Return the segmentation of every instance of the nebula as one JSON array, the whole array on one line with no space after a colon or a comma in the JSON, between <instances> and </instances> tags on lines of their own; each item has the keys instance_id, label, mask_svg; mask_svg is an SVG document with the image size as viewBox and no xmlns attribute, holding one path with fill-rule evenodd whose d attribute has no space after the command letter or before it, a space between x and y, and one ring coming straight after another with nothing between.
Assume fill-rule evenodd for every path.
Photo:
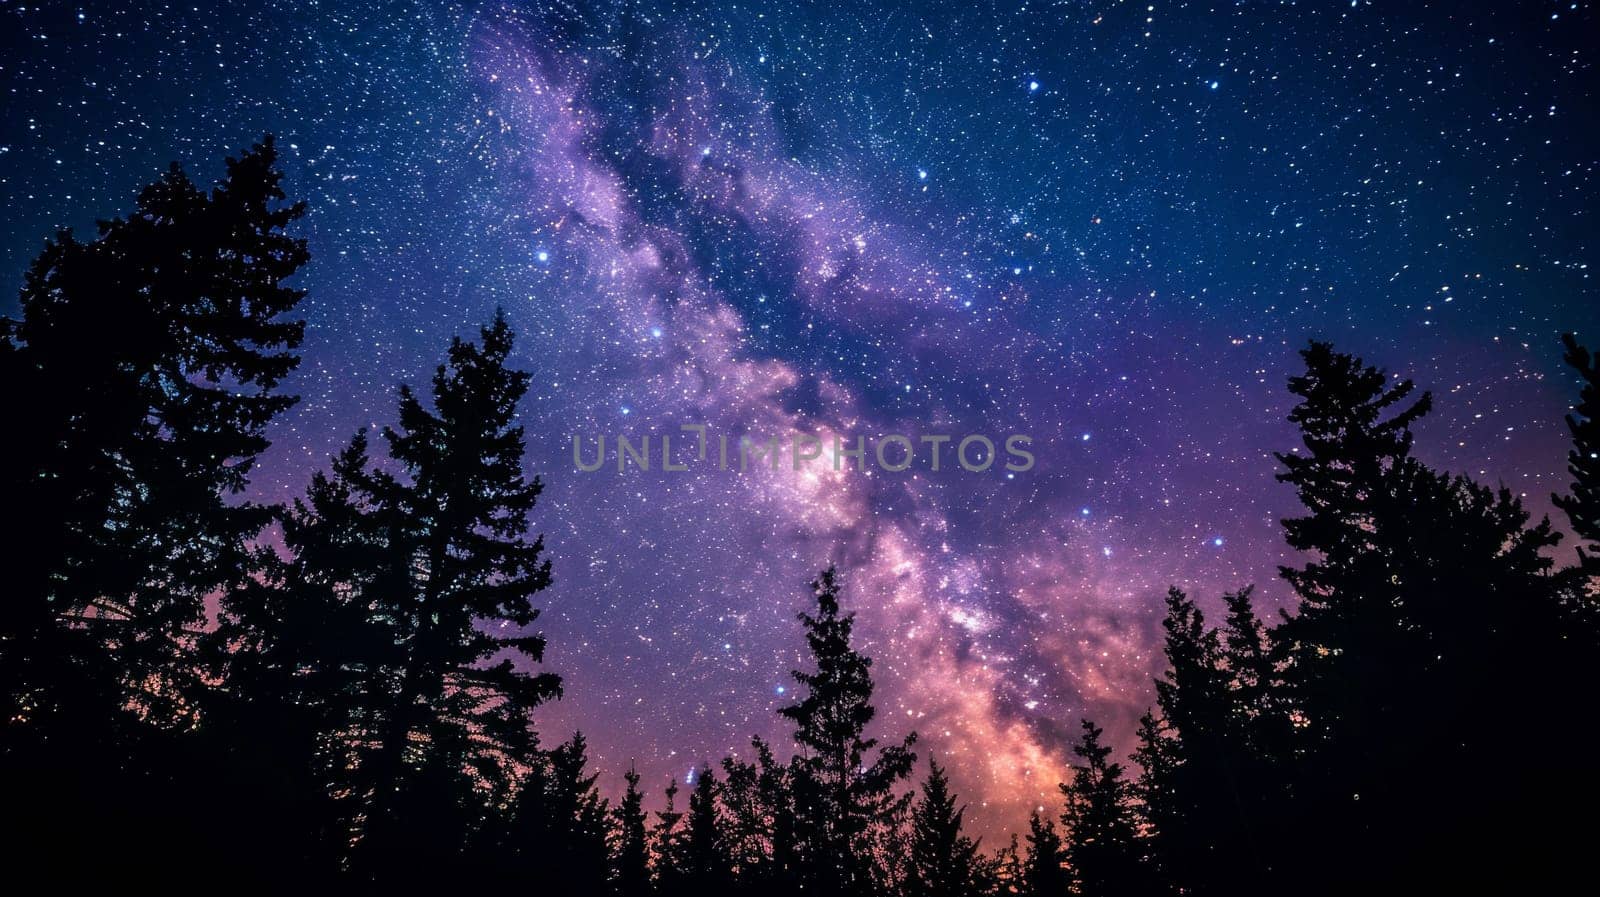
<instances>
[{"instance_id":1,"label":"nebula","mask_svg":"<svg viewBox=\"0 0 1600 897\"><path fill-rule=\"evenodd\" d=\"M750 735L783 738L773 714L800 645L793 621L810 574L838 563L880 686L880 734L918 731L922 751L947 760L980 828L1010 824L1054 800L1068 767L1062 731L1090 712L1126 734L1150 685L1154 581L1086 588L1080 561L1087 462L1086 404L1064 386L1080 373L1018 320L1027 291L973 275L904 224L872 217L868 187L785 160L760 97L725 66L669 43L661 58L618 60L587 54L512 17L479 21L470 65L500 126L492 139L508 209L502 231L564 277L532 292L540 311L513 321L552 338L532 352L542 369L573 372L539 409L531 432L678 430L681 421L702 421L715 433L913 433L930 421L946 432L1039 432L1038 470L973 480L952 463L941 472L837 471L827 464L741 476L713 470L678 476L577 475L553 453L540 459L554 496L541 519L560 522L557 610L567 631L554 636L553 666L577 638L593 656L569 679L569 698L550 716L583 727L599 705L607 723L588 731L603 764L685 775L692 765L740 750ZM642 96L628 95L638 66L654 73ZM1099 547L1105 576L1123 575Z\"/></svg>"}]
</instances>

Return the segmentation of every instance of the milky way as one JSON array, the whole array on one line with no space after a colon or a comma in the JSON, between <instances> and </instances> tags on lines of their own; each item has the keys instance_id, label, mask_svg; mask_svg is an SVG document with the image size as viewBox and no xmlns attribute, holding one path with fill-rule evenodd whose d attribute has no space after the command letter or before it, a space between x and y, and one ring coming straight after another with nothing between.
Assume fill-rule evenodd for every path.
<instances>
[{"instance_id":1,"label":"milky way","mask_svg":"<svg viewBox=\"0 0 1600 897\"><path fill-rule=\"evenodd\" d=\"M546 738L584 729L609 787L632 762L656 785L785 730L775 717L803 649L794 616L819 568L837 562L878 680L879 735L918 731L921 751L947 762L980 830L998 834L1058 797L1068 729L1091 714L1125 745L1160 665L1159 598L1169 582L1207 597L1254 582L1265 605L1288 606L1278 519L1292 508L1270 452L1292 448L1283 383L1305 338L1322 336L1434 388L1440 409L1418 434L1428 460L1514 488L1540 510L1563 481L1561 416L1571 393L1554 337L1600 324L1588 263L1595 237L1593 13L1588 4L1527 4L1505 12L1409 11L1358 3L1018 3L990 6L763 3L66 5L6 3L0 174L7 287L50 231L126 210L136 187L174 158L210 178L224 155L271 130L283 144L290 192L308 199L310 337L294 387L305 400L276 426L253 493L286 500L355 428L388 419L397 381L424 379L448 339L505 308L535 384L524 408L531 467L548 485L536 517L556 567L543 621L567 695L537 715ZM680 435L684 423L731 435L1030 434L1037 463L1028 471L942 469L806 471L577 472L570 447L574 434Z\"/></svg>"}]
</instances>

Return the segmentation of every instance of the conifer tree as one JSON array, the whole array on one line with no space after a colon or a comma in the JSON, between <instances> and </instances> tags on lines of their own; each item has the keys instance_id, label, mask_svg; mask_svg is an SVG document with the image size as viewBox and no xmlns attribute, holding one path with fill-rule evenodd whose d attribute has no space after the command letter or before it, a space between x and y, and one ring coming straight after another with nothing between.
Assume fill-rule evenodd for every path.
<instances>
[{"instance_id":1,"label":"conifer tree","mask_svg":"<svg viewBox=\"0 0 1600 897\"><path fill-rule=\"evenodd\" d=\"M694 785L689 798L688 812L683 816L675 837L670 841L667 874L663 876L662 890L664 894L686 895L719 895L729 893L732 883L727 838L718 805L721 789L712 769L708 766L696 771Z\"/></svg>"},{"instance_id":2,"label":"conifer tree","mask_svg":"<svg viewBox=\"0 0 1600 897\"><path fill-rule=\"evenodd\" d=\"M171 870L166 851L183 844L195 875L227 865L241 844L218 833L245 830L246 813L217 785L232 773L199 743L208 688L195 655L209 596L248 580L253 570L248 544L268 520L268 510L239 499L256 458L267 448L266 425L296 400L279 389L296 364L303 323L290 317L304 292L284 284L308 259L305 242L286 233L304 207L285 202L273 141L269 138L227 163L225 176L209 193L194 185L177 165L141 192L131 215L99 223L97 238L83 243L65 230L46 246L25 274L18 319L0 319L0 411L8 425L0 447L0 504L26 520L0 543L6 599L0 606L0 784L10 814L30 824L7 844L24 863L35 863L65 842L95 844L94 861L58 870L71 876L113 876L119 886L164 880Z\"/></svg>"},{"instance_id":3,"label":"conifer tree","mask_svg":"<svg viewBox=\"0 0 1600 897\"><path fill-rule=\"evenodd\" d=\"M1249 815L1262 807L1268 783L1257 775L1246 727L1251 721L1238 709L1229 655L1218 631L1207 626L1202 610L1182 591L1172 587L1167 597L1165 652L1169 667L1156 685L1160 723L1147 718L1141 725L1141 744L1137 757L1144 766L1139 785L1158 868L1172 883L1198 895L1239 888L1247 878L1260 840L1254 837L1255 822Z\"/></svg>"},{"instance_id":4,"label":"conifer tree","mask_svg":"<svg viewBox=\"0 0 1600 897\"><path fill-rule=\"evenodd\" d=\"M1553 503L1567 515L1573 532L1584 544L1578 548L1579 567L1586 579L1587 605L1592 605L1596 581L1600 576L1600 369L1594 356L1571 333L1562 335L1566 362L1581 377L1582 385L1577 404L1565 418L1572 440L1572 447L1568 453L1568 471L1572 478L1569 494L1553 496Z\"/></svg>"},{"instance_id":5,"label":"conifer tree","mask_svg":"<svg viewBox=\"0 0 1600 897\"><path fill-rule=\"evenodd\" d=\"M1391 536L1396 521L1384 519L1410 460L1412 437L1409 427L1432 407L1428 394L1407 405L1414 388L1409 379L1391 383L1387 375L1316 341L1301 353L1307 371L1290 379L1289 388L1301 399L1289 417L1301 430L1305 450L1276 455L1286 469L1277 478L1294 486L1308 514L1284 521L1288 545L1310 555L1303 567L1284 567L1281 572L1300 596L1300 606L1273 633L1287 660L1283 678L1299 724L1299 750L1306 754L1292 787L1297 799L1291 819L1307 831L1297 875L1322 881L1337 873L1326 865L1332 854L1370 854L1384 847L1368 811L1392 784L1380 771L1387 755L1415 750L1409 740L1398 746L1388 741L1404 714L1403 681L1416 673L1407 664L1419 656L1418 629L1402 615L1405 604L1396 587L1409 571L1394 570L1396 558L1379 540Z\"/></svg>"},{"instance_id":6,"label":"conifer tree","mask_svg":"<svg viewBox=\"0 0 1600 897\"><path fill-rule=\"evenodd\" d=\"M929 772L911 816L907 888L910 893L930 897L969 897L977 892L978 843L962 833L962 818L966 808L956 806L956 798L950 791L945 770L930 759Z\"/></svg>"},{"instance_id":7,"label":"conifer tree","mask_svg":"<svg viewBox=\"0 0 1600 897\"><path fill-rule=\"evenodd\" d=\"M1256 756L1274 756L1283 746L1287 722L1278 693L1278 660L1274 655L1275 647L1265 626L1255 611L1252 600L1253 588L1247 587L1223 596L1227 610L1221 640L1222 664L1231 678L1228 689L1234 724L1248 740L1251 753Z\"/></svg>"},{"instance_id":8,"label":"conifer tree","mask_svg":"<svg viewBox=\"0 0 1600 897\"><path fill-rule=\"evenodd\" d=\"M538 806L549 823L534 851L543 860L529 865L530 878L553 883L555 892L578 895L591 894L603 889L607 877L611 835L609 807L595 785L597 773L588 772L587 740L580 732L545 755L542 801ZM535 808L524 806L524 815L533 813Z\"/></svg>"},{"instance_id":9,"label":"conifer tree","mask_svg":"<svg viewBox=\"0 0 1600 897\"><path fill-rule=\"evenodd\" d=\"M1303 704L1317 706L1318 712L1304 721L1314 738L1323 738L1345 718L1362 713L1363 697L1341 700L1341 670L1346 658L1357 657L1356 668L1379 663L1380 648L1363 643L1404 629L1395 617L1396 603L1382 594L1367 594L1361 587L1382 578L1372 539L1391 477L1410 456L1413 439L1409 427L1432 408L1428 393L1406 405L1415 387L1409 379L1391 384L1383 373L1316 341L1301 353L1307 370L1289 379L1289 390L1301 398L1289 418L1301 430L1305 451L1276 454L1286 470L1277 477L1295 488L1308 515L1283 521L1289 546L1316 555L1301 568L1284 566L1281 571L1302 599L1296 614L1276 634L1293 652L1290 681Z\"/></svg>"},{"instance_id":10,"label":"conifer tree","mask_svg":"<svg viewBox=\"0 0 1600 897\"><path fill-rule=\"evenodd\" d=\"M245 596L228 612L253 664L345 677L359 671L358 699L337 710L350 725L335 732L332 792L350 796L358 875L415 880L423 865L437 874L461 860L489 805L519 791L520 770L542 768L528 711L559 691L559 678L525 669L542 658L543 637L528 630L538 615L529 598L551 581L542 541L526 535L527 519L542 486L522 474L523 434L515 422L516 405L527 389L527 375L506 367L513 340L504 316L497 316L476 344L456 339L433 381L433 409L402 386L398 426L383 431L395 471L368 463L363 436L339 459L334 477L314 483L311 503L288 516L287 530L301 533L290 595L264 601ZM309 602L294 612L323 616L354 641L340 644L274 617L297 602ZM582 760L581 740L553 761ZM558 781L565 769L555 761L551 773ZM337 685L321 697L334 699Z\"/></svg>"},{"instance_id":11,"label":"conifer tree","mask_svg":"<svg viewBox=\"0 0 1600 897\"><path fill-rule=\"evenodd\" d=\"M208 194L195 186L177 165L142 191L131 216L100 222L98 238L85 244L63 230L31 264L22 289L20 319L0 321L0 361L8 435L0 444L0 497L7 508L28 508L28 523L0 547L11 599L0 616L0 681L6 689L4 720L39 725L66 701L110 703L101 712L131 705L149 722L191 725L200 688L189 661L207 595L247 576L246 542L267 522L264 509L229 498L243 490L255 458L266 448L265 425L296 400L277 389L297 363L303 322L287 318L304 293L283 284L308 260L305 242L284 232L303 212L303 204L286 204L271 137L227 163L226 177ZM60 694L85 677L117 680L102 696Z\"/></svg>"},{"instance_id":12,"label":"conifer tree","mask_svg":"<svg viewBox=\"0 0 1600 897\"><path fill-rule=\"evenodd\" d=\"M223 597L218 628L204 640L203 660L219 685L209 703L208 743L239 788L254 780L270 790L258 796L252 811L266 827L312 836L300 859L309 868L335 868L342 861L348 841L359 834L358 817L363 813L361 768L388 709L382 701L402 660L390 625L370 614L376 593L398 586L399 577L388 557L387 526L363 492L370 459L364 430L333 460L330 472L316 472L305 495L277 514L286 558L267 545L256 549L256 575Z\"/></svg>"},{"instance_id":13,"label":"conifer tree","mask_svg":"<svg viewBox=\"0 0 1600 897\"><path fill-rule=\"evenodd\" d=\"M623 797L616 810L617 846L615 860L616 892L623 897L642 897L650 893L649 851L646 814L643 808L643 796L639 789L640 775L631 767L625 776L627 786Z\"/></svg>"},{"instance_id":14,"label":"conifer tree","mask_svg":"<svg viewBox=\"0 0 1600 897\"><path fill-rule=\"evenodd\" d=\"M1467 479L1434 472L1410 456L1412 423L1428 409L1428 397L1406 406L1412 387L1317 342L1304 352L1307 371L1289 382L1301 400L1290 416L1303 435L1306 452L1278 455L1308 514L1284 522L1291 547L1310 554L1305 565L1282 570L1301 598L1299 609L1274 631L1297 733L1297 774L1289 784L1304 832L1298 876L1337 888L1361 884L1341 876L1363 875L1436 887L1447 857L1463 850L1493 856L1485 827L1471 822L1484 808L1460 790L1460 783L1494 762L1502 743L1481 726L1480 708L1525 703L1561 638L1560 604L1545 552L1559 539L1546 521L1528 527L1528 514L1509 490L1484 488ZM1422 829L1402 823L1408 800L1434 809L1440 824ZM1355 854L1369 858L1359 870L1336 859Z\"/></svg>"},{"instance_id":15,"label":"conifer tree","mask_svg":"<svg viewBox=\"0 0 1600 897\"><path fill-rule=\"evenodd\" d=\"M1035 813L1030 816L1027 853L1024 869L1024 882L1021 893L1030 897L1063 897L1070 892L1071 882L1065 863L1064 844L1054 821Z\"/></svg>"},{"instance_id":16,"label":"conifer tree","mask_svg":"<svg viewBox=\"0 0 1600 897\"><path fill-rule=\"evenodd\" d=\"M1577 542L1577 564L1557 574L1563 612L1557 642L1549 646L1542 684L1531 693L1538 699L1525 706L1526 715L1535 720L1560 720L1568 708L1592 703L1595 684L1594 657L1600 646L1600 361L1571 334L1563 334L1564 359L1582 381L1577 401L1565 418L1572 442L1567 455L1570 493L1551 496L1555 505L1564 512ZM1556 725L1544 724L1535 736L1544 746L1540 773L1524 773L1525 791L1545 797L1520 810L1528 817L1542 821L1562 818L1564 806L1594 806L1600 803L1600 771L1593 762L1589 740L1568 738ZM1572 859L1587 855L1589 835L1581 826L1537 825L1525 837L1528 859L1524 865L1547 868L1553 880L1565 873ZM1563 782L1557 795L1539 786L1545 777Z\"/></svg>"},{"instance_id":17,"label":"conifer tree","mask_svg":"<svg viewBox=\"0 0 1600 897\"><path fill-rule=\"evenodd\" d=\"M979 881L978 893L992 897L1012 897L1026 893L1026 868L1021 855L1018 836L1012 833L1007 844L1001 848L990 858L978 857Z\"/></svg>"},{"instance_id":18,"label":"conifer tree","mask_svg":"<svg viewBox=\"0 0 1600 897\"><path fill-rule=\"evenodd\" d=\"M1169 668L1156 684L1159 714L1147 713L1141 720L1135 759L1142 771L1136 783L1152 862L1168 889L1193 894L1275 892L1270 872L1277 859L1271 844L1278 835L1267 822L1284 796L1273 751L1285 748L1272 654L1250 601L1249 588L1223 597L1229 612L1223 630L1209 628L1198 605L1180 590L1171 588L1167 597L1165 652Z\"/></svg>"},{"instance_id":19,"label":"conifer tree","mask_svg":"<svg viewBox=\"0 0 1600 897\"><path fill-rule=\"evenodd\" d=\"M455 871L454 885L476 882L498 890L514 890L535 884L540 892L558 895L588 895L617 892L620 886L619 869L612 861L620 855L622 834L615 823L617 816L596 786L598 775L588 769L587 741L580 732L553 748L534 753L531 766L519 780L512 800L481 813L469 835L469 848Z\"/></svg>"},{"instance_id":20,"label":"conifer tree","mask_svg":"<svg viewBox=\"0 0 1600 897\"><path fill-rule=\"evenodd\" d=\"M1166 600L1167 611L1163 623L1165 634L1165 654L1170 668L1156 684L1157 699L1166 722L1181 733L1222 733L1226 727L1227 689L1219 633L1206 625L1204 614L1194 601L1176 587L1169 589Z\"/></svg>"},{"instance_id":21,"label":"conifer tree","mask_svg":"<svg viewBox=\"0 0 1600 897\"><path fill-rule=\"evenodd\" d=\"M723 803L727 812L727 846L734 877L741 893L769 895L793 893L796 889L798 873L796 835L796 816L792 786L792 766L777 760L770 745L758 737L751 739L756 758L751 763L730 757L724 759Z\"/></svg>"},{"instance_id":22,"label":"conifer tree","mask_svg":"<svg viewBox=\"0 0 1600 897\"><path fill-rule=\"evenodd\" d=\"M683 822L685 813L677 809L677 796L681 790L677 780L673 778L664 792L665 808L656 812L656 822L651 831L653 879L658 890L667 893L677 893L683 877L684 847L687 836Z\"/></svg>"},{"instance_id":23,"label":"conifer tree","mask_svg":"<svg viewBox=\"0 0 1600 897\"><path fill-rule=\"evenodd\" d=\"M729 891L732 883L723 817L719 808L721 790L711 766L707 765L700 772L690 802L688 868L700 893L717 894Z\"/></svg>"},{"instance_id":24,"label":"conifer tree","mask_svg":"<svg viewBox=\"0 0 1600 897\"><path fill-rule=\"evenodd\" d=\"M1154 882L1138 836L1138 825L1130 783L1124 777L1124 766L1111 759L1112 747L1100 743L1104 731L1086 719L1082 721L1082 734L1072 751L1084 762L1074 765L1072 781L1059 786L1067 801L1061 817L1066 833L1062 851L1071 870L1074 893L1085 897L1140 897L1154 893Z\"/></svg>"},{"instance_id":25,"label":"conifer tree","mask_svg":"<svg viewBox=\"0 0 1600 897\"><path fill-rule=\"evenodd\" d=\"M1187 883L1185 861L1192 850L1185 840L1188 829L1183 814L1182 797L1176 790L1184 760L1182 746L1176 734L1163 718L1152 710L1141 716L1137 733L1138 743L1131 757L1141 770L1130 788L1138 799L1139 815L1144 825L1151 875L1169 892L1180 892Z\"/></svg>"},{"instance_id":26,"label":"conifer tree","mask_svg":"<svg viewBox=\"0 0 1600 897\"><path fill-rule=\"evenodd\" d=\"M864 734L876 714L872 704L871 660L851 647L854 614L842 614L836 570L830 566L812 584L817 613L800 613L815 670L792 673L805 692L798 702L778 712L797 726L794 736L802 751L793 763L792 778L800 882L809 888L840 895L863 894L885 886L884 833L904 812L911 795L895 793L896 786L909 776L915 758L911 750L916 735L909 735L902 744L883 747L869 763L868 754L878 747L878 740Z\"/></svg>"}]
</instances>

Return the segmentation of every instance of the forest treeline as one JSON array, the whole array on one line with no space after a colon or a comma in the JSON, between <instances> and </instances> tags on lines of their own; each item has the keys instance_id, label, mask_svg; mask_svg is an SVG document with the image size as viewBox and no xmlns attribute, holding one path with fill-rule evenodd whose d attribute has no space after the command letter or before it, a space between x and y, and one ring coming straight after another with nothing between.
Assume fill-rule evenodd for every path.
<instances>
[{"instance_id":1,"label":"forest treeline","mask_svg":"<svg viewBox=\"0 0 1600 897\"><path fill-rule=\"evenodd\" d=\"M452 344L426 389L399 386L394 426L357 435L287 506L242 500L269 423L295 402L281 387L298 362L300 291L285 283L309 260L268 139L235 159L208 192L175 166L87 243L60 232L27 269L19 317L0 324L5 431L0 466L10 532L0 543L5 585L0 611L0 786L4 791L6 873L45 881L215 891L225 888L487 888L579 895L904 895L908 897L1343 894L1374 887L1435 894L1576 891L1597 826L1593 728L1600 529L1600 381L1594 357L1569 336L1566 357L1583 383L1571 416L1570 489L1556 499L1581 547L1574 565L1551 562L1560 535L1509 492L1431 469L1413 456L1411 428L1431 407L1429 394L1315 341L1288 382L1302 444L1276 456L1304 508L1283 527L1301 562L1281 570L1300 600L1277 619L1259 615L1248 588L1222 597L1218 621L1176 588L1165 597L1165 670L1125 763L1093 722L1072 720L1074 765L1056 806L1016 823L1022 837L983 846L963 829L964 805L935 761L919 765L913 733L875 737L871 661L857 650L835 570L821 571L798 618L811 654L782 713L793 744L763 742L666 788L664 809L649 812L635 771L605 770L625 785L615 804L602 797L581 734L556 743L537 736L530 712L561 693L561 678L544 670L535 596L551 583L551 563L528 524L542 484L524 473L524 435L515 417L530 376L508 365L514 335L503 316Z\"/></svg>"}]
</instances>

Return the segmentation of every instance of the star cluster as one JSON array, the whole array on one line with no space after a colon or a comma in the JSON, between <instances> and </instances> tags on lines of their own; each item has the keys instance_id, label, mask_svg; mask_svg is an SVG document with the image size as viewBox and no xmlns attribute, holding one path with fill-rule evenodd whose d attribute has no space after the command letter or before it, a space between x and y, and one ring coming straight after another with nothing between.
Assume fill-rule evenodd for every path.
<instances>
[{"instance_id":1,"label":"star cluster","mask_svg":"<svg viewBox=\"0 0 1600 897\"><path fill-rule=\"evenodd\" d=\"M534 384L524 411L532 467L548 484L535 523L550 543L557 584L543 595L550 667L566 677L566 697L539 716L549 736L584 729L609 780L633 762L655 783L785 731L776 716L803 648L794 616L817 569L838 562L875 672L883 734L913 729L951 772L980 830L998 833L1055 798L1070 727L1091 714L1125 745L1160 664L1160 593L1172 582L1207 596L1255 582L1265 603L1287 605L1278 519L1292 508L1270 452L1292 448L1283 381L1306 337L1326 338L1435 390L1439 409L1418 434L1428 460L1524 492L1537 510L1563 482L1565 380L1555 335L1600 324L1590 271L1596 199L1594 17L1589 3L1474 4L1065 2L858 4L736 2L362 3L5 3L0 173L7 294L47 234L126 209L133 191L174 157L209 178L223 155L270 131L279 136L291 193L309 200L305 360L292 385L304 400L281 421L254 483L258 498L288 499L356 427L388 419L396 382L424 379L449 338L506 309ZM577 473L572 435L674 433L684 423L748 434L1028 433L1039 463L1024 473L842 471Z\"/></svg>"}]
</instances>

